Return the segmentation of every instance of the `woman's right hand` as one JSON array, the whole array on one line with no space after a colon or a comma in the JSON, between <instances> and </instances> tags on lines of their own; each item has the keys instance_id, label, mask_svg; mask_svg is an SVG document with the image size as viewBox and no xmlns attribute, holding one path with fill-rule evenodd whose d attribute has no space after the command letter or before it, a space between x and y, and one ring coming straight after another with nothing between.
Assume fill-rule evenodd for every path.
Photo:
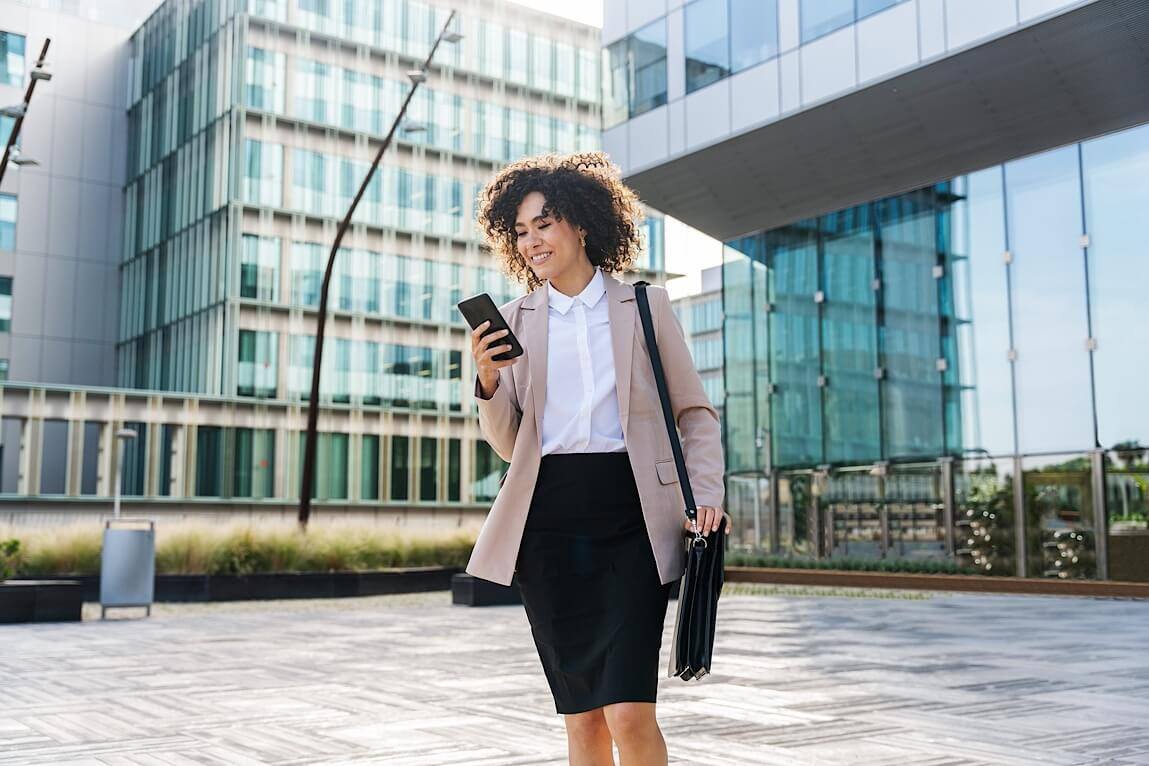
<instances>
[{"instance_id":1,"label":"woman's right hand","mask_svg":"<svg viewBox=\"0 0 1149 766\"><path fill-rule=\"evenodd\" d=\"M494 332L484 337L482 333L490 327L490 321L486 320L471 332L472 352L476 365L481 397L488 400L493 394L498 384L499 370L514 363L516 359L507 359L500 361L495 361L492 357L511 349L510 344L496 344L495 342L507 335L509 331L505 329Z\"/></svg>"}]
</instances>

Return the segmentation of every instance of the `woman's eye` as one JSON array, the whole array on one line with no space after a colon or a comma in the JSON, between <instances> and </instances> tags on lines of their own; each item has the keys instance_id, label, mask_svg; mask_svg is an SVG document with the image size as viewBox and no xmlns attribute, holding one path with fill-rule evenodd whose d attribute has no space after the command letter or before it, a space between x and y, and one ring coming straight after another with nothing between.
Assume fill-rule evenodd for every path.
<instances>
[{"instance_id":1,"label":"woman's eye","mask_svg":"<svg viewBox=\"0 0 1149 766\"><path fill-rule=\"evenodd\" d=\"M548 228L549 224L540 224L538 228L541 230L542 229Z\"/></svg>"}]
</instances>

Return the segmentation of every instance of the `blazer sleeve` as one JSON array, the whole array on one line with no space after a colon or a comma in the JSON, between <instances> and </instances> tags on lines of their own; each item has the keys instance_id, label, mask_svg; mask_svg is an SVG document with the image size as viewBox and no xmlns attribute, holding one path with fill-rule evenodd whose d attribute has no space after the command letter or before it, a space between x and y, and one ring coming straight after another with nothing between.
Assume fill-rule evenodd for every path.
<instances>
[{"instance_id":1,"label":"blazer sleeve","mask_svg":"<svg viewBox=\"0 0 1149 766\"><path fill-rule=\"evenodd\" d=\"M647 290L650 297L660 355L663 363L672 410L680 435L687 469L696 503L702 506L722 507L724 499L724 474L725 470L720 421L716 410L705 393L700 376L695 367L681 326L671 307L666 288L651 286Z\"/></svg>"},{"instance_id":2,"label":"blazer sleeve","mask_svg":"<svg viewBox=\"0 0 1149 766\"><path fill-rule=\"evenodd\" d=\"M489 399L484 399L480 394L479 381L476 374L474 385L474 394L478 409L480 432L501 459L509 463L511 459L513 448L522 414L513 392L514 388L513 374L509 365L499 370L499 376L495 390ZM505 307L501 311L506 315Z\"/></svg>"}]
</instances>

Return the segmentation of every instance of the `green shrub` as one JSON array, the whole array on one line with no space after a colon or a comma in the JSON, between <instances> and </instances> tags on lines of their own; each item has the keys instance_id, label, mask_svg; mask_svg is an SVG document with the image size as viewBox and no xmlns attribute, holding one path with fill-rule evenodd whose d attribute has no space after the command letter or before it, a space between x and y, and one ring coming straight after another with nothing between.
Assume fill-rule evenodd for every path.
<instances>
[{"instance_id":1,"label":"green shrub","mask_svg":"<svg viewBox=\"0 0 1149 766\"><path fill-rule=\"evenodd\" d=\"M446 535L420 532L403 536L393 529L343 522L313 523L305 534L293 523L269 522L254 525L159 522L156 529L156 570L158 574L226 574L241 575L271 572L359 571L414 566L465 566L474 543L474 535L465 531ZM99 573L102 528L96 525L81 524L61 529L32 530L26 533L13 569L31 575Z\"/></svg>"},{"instance_id":2,"label":"green shrub","mask_svg":"<svg viewBox=\"0 0 1149 766\"><path fill-rule=\"evenodd\" d=\"M772 568L807 569L846 571L867 571L897 573L938 574L981 574L980 570L962 567L955 562L947 560L871 559L851 558L813 559L782 556L741 551L731 551L726 554L725 561L727 565Z\"/></svg>"},{"instance_id":3,"label":"green shrub","mask_svg":"<svg viewBox=\"0 0 1149 766\"><path fill-rule=\"evenodd\" d=\"M20 542L17 538L0 541L0 583L17 573L18 569L18 560L20 553Z\"/></svg>"}]
</instances>

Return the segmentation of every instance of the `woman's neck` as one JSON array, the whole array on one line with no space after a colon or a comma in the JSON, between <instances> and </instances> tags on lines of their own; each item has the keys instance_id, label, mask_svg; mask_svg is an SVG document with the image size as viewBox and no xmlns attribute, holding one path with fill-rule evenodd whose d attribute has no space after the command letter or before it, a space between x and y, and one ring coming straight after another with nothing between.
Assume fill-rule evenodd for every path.
<instances>
[{"instance_id":1,"label":"woman's neck","mask_svg":"<svg viewBox=\"0 0 1149 766\"><path fill-rule=\"evenodd\" d=\"M551 286L568 297L574 297L583 291L595 275L595 266L585 259L581 259L563 272L549 279Z\"/></svg>"}]
</instances>

